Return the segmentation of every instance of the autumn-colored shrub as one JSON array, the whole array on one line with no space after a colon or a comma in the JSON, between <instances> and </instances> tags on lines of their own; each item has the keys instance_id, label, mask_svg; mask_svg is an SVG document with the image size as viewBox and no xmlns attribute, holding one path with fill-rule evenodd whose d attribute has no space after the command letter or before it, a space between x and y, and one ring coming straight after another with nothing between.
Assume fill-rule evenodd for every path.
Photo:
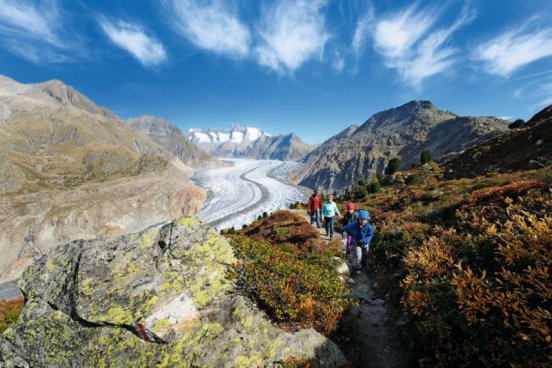
<instances>
[{"instance_id":1,"label":"autumn-colored shrub","mask_svg":"<svg viewBox=\"0 0 552 368\"><path fill-rule=\"evenodd\" d=\"M321 239L319 233L301 216L288 211L277 211L272 215L257 221L232 235L228 235L236 250L236 254L240 261L235 268L234 275L242 291L257 302L259 306L265 310L271 318L285 328L312 327L325 334L333 332L337 327L337 323L349 301L346 297L349 288L340 279L336 269L340 259L335 256L341 254L341 244L339 240L328 242Z\"/></svg>"},{"instance_id":2,"label":"autumn-colored shrub","mask_svg":"<svg viewBox=\"0 0 552 368\"><path fill-rule=\"evenodd\" d=\"M288 326L295 326L304 328L313 327L322 333L328 334L334 331L341 316L348 303L346 296L348 292L347 286L340 279L332 264L314 262L321 258L300 259L293 254L273 245L266 241L251 239L241 236L231 238L236 251L237 256L240 260L235 269L235 276L239 285L244 292L258 302L259 306L264 309L276 321Z\"/></svg>"},{"instance_id":3,"label":"autumn-colored shrub","mask_svg":"<svg viewBox=\"0 0 552 368\"><path fill-rule=\"evenodd\" d=\"M478 211L464 217L457 229L439 230L419 247L411 249L403 260L409 272L404 281L406 305L417 319L421 333L430 341L442 367L469 364L491 366L534 367L550 366L552 354L551 342L552 250L552 217L548 215L541 217L527 212L523 204L512 204L512 200L504 209L505 219L490 219L479 215ZM552 194L546 193L537 199L552 203Z\"/></svg>"},{"instance_id":4,"label":"autumn-colored shrub","mask_svg":"<svg viewBox=\"0 0 552 368\"><path fill-rule=\"evenodd\" d=\"M274 244L292 243L301 248L309 239L319 238L319 233L301 216L288 211L278 211L270 216L257 221L243 229L242 233L250 238L262 240L267 240Z\"/></svg>"},{"instance_id":5,"label":"autumn-colored shrub","mask_svg":"<svg viewBox=\"0 0 552 368\"><path fill-rule=\"evenodd\" d=\"M8 300L4 300L0 301L0 334L4 332L10 325L16 322L20 314L24 304L24 299L21 297L16 299Z\"/></svg>"},{"instance_id":6,"label":"autumn-colored shrub","mask_svg":"<svg viewBox=\"0 0 552 368\"><path fill-rule=\"evenodd\" d=\"M303 358L290 357L283 362L282 367L285 368L315 368L316 366L315 362L312 360L307 359Z\"/></svg>"},{"instance_id":7,"label":"autumn-colored shrub","mask_svg":"<svg viewBox=\"0 0 552 368\"><path fill-rule=\"evenodd\" d=\"M525 180L523 181L517 181L498 187L489 187L474 191L469 198L465 206L470 206L482 203L488 203L494 201L500 201L507 197L519 196L534 188L541 188L547 184L538 180Z\"/></svg>"}]
</instances>

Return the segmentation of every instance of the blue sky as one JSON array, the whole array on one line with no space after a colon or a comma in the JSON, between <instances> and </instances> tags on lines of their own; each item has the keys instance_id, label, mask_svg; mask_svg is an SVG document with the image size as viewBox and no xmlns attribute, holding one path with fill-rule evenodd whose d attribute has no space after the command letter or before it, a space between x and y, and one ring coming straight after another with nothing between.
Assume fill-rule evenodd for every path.
<instances>
[{"instance_id":1,"label":"blue sky","mask_svg":"<svg viewBox=\"0 0 552 368\"><path fill-rule=\"evenodd\" d=\"M125 1L43 0L0 0L0 73L22 82L33 83L58 78L124 118L152 114L166 117L181 127L225 127L234 122L259 127L272 134L295 132L308 143L319 143L352 124L361 124L374 113L417 99L431 99L438 107L463 115L480 115L527 119L552 102L552 0L421 1L299 0L294 1L232 0L141 0Z\"/></svg>"}]
</instances>

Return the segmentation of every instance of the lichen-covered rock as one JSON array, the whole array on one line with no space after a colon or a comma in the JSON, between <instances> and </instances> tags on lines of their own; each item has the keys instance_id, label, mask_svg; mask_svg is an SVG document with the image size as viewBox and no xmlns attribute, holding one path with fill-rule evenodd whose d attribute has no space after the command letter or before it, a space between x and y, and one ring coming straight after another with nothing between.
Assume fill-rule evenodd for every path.
<instances>
[{"instance_id":1,"label":"lichen-covered rock","mask_svg":"<svg viewBox=\"0 0 552 368\"><path fill-rule=\"evenodd\" d=\"M314 359L318 366L334 367L345 363L344 356L335 344L312 329L289 333L274 327L263 313L242 296L238 295L233 284L227 277L227 270L237 261L229 243L213 229L201 225L197 218L182 218L171 223L135 234L112 238L73 242L60 246L34 263L23 275L19 286L28 300L19 320L0 337L0 366L15 367L194 367L230 367L279 366L289 357Z\"/></svg>"}]
</instances>

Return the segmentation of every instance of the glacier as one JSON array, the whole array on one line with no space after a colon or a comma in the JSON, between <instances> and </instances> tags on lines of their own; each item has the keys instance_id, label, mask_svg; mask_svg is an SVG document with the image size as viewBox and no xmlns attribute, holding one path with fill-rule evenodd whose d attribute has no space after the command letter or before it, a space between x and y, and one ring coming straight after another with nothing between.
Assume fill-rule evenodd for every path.
<instances>
[{"instance_id":1,"label":"glacier","mask_svg":"<svg viewBox=\"0 0 552 368\"><path fill-rule=\"evenodd\" d=\"M209 197L205 207L196 214L202 221L220 230L233 227L239 229L244 225L251 223L264 212L270 213L282 209L288 209L290 204L296 202L306 202L310 191L306 188L295 186L285 182L286 174L292 170L298 163L294 162L271 160L233 159L223 159L232 163L231 167L221 168L197 172L192 179L198 184L209 191Z\"/></svg>"}]
</instances>

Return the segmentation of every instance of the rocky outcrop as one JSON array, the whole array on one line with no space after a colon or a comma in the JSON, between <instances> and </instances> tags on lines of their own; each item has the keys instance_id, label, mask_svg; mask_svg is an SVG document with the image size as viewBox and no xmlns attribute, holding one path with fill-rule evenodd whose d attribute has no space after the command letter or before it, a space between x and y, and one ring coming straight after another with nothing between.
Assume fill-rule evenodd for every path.
<instances>
[{"instance_id":1,"label":"rocky outcrop","mask_svg":"<svg viewBox=\"0 0 552 368\"><path fill-rule=\"evenodd\" d=\"M176 156L187 165L196 168L212 168L225 166L221 161L217 160L191 140L191 138L182 132L183 131L168 120L157 116L146 115L140 117L127 119L127 122L132 129L146 134L154 141Z\"/></svg>"},{"instance_id":2,"label":"rocky outcrop","mask_svg":"<svg viewBox=\"0 0 552 368\"><path fill-rule=\"evenodd\" d=\"M473 177L485 174L489 172L507 172L534 169L538 169L552 165L552 104L538 113L523 126L508 133L482 143L457 154L448 156L443 161L445 175L449 178Z\"/></svg>"},{"instance_id":3,"label":"rocky outcrop","mask_svg":"<svg viewBox=\"0 0 552 368\"><path fill-rule=\"evenodd\" d=\"M333 367L345 364L344 356L335 344L312 329L289 333L274 327L263 313L237 292L227 273L236 261L230 244L212 228L201 226L198 219L184 218L138 233L119 237L85 241L79 240L60 246L34 263L23 275L20 286L26 298L26 304L18 322L10 327L0 338L0 365L24 367L86 367L111 366L232 367L277 366L290 357L314 360L316 367Z\"/></svg>"},{"instance_id":4,"label":"rocky outcrop","mask_svg":"<svg viewBox=\"0 0 552 368\"><path fill-rule=\"evenodd\" d=\"M136 231L147 226L196 211L206 198L205 191L196 187L189 179L194 172L161 146L142 133L135 131L109 111L96 105L80 93L58 81L35 84L22 84L0 75L0 205L2 211L0 221L0 282L18 277L29 263L58 244L79 238L92 238L99 234L112 235Z\"/></svg>"},{"instance_id":5,"label":"rocky outcrop","mask_svg":"<svg viewBox=\"0 0 552 368\"><path fill-rule=\"evenodd\" d=\"M438 109L430 101L412 101L402 106L377 113L359 127L352 126L326 141L306 157L303 165L290 177L296 182L308 187L319 187L329 190L342 190L362 179L366 181L372 176L382 174L389 160L394 157L400 157L403 168L408 168L413 163L419 162L421 152L426 149L430 149L435 160L444 154L466 148L507 132L509 122L491 117L463 117Z\"/></svg>"},{"instance_id":6,"label":"rocky outcrop","mask_svg":"<svg viewBox=\"0 0 552 368\"><path fill-rule=\"evenodd\" d=\"M302 159L311 151L317 146L304 143L294 134L272 136L257 128L247 127L242 127L238 125L234 125L229 129L190 129L188 132L194 142L218 157L249 158L282 160L293 161Z\"/></svg>"}]
</instances>

